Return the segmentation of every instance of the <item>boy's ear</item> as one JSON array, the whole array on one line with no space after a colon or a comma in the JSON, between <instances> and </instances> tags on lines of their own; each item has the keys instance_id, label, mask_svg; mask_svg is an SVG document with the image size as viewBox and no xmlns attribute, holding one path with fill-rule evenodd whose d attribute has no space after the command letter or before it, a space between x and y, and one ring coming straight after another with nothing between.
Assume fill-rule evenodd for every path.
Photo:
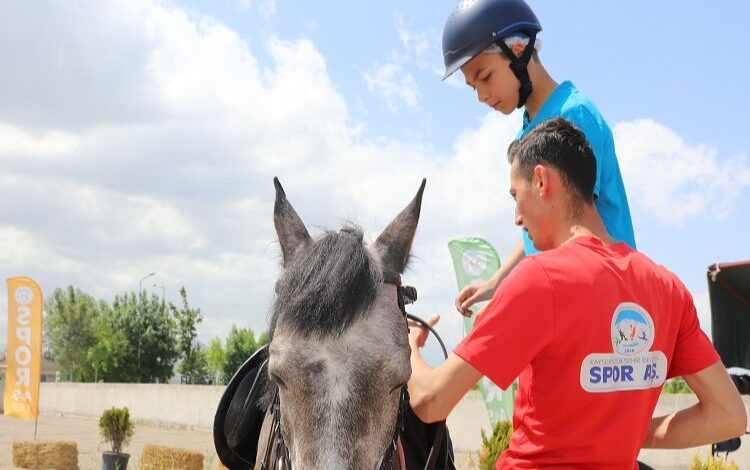
<instances>
[{"instance_id":1,"label":"boy's ear","mask_svg":"<svg viewBox=\"0 0 750 470\"><path fill-rule=\"evenodd\" d=\"M511 48L511 50L515 55L517 58L520 57L525 49L525 45L519 42L516 42Z\"/></svg>"}]
</instances>

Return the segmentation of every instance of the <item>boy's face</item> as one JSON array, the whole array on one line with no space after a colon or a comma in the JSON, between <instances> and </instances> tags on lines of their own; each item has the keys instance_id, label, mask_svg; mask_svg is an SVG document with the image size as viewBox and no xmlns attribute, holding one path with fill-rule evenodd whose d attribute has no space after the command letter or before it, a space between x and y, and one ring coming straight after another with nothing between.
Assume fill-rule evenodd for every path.
<instances>
[{"instance_id":1,"label":"boy's face","mask_svg":"<svg viewBox=\"0 0 750 470\"><path fill-rule=\"evenodd\" d=\"M496 53L480 53L460 68L465 77L467 85L475 89L479 101L506 115L512 113L516 108L519 98L520 83L509 67L510 61L503 55Z\"/></svg>"}]
</instances>

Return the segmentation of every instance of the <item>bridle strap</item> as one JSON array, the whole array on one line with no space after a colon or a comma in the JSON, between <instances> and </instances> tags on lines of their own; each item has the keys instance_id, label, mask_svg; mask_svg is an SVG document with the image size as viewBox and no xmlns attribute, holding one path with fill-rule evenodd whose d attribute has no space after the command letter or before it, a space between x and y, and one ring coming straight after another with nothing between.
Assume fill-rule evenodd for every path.
<instances>
[{"instance_id":1,"label":"bridle strap","mask_svg":"<svg viewBox=\"0 0 750 470\"><path fill-rule=\"evenodd\" d=\"M406 470L405 454L402 441L399 435L396 441L396 446L395 451L397 455L397 459L398 465L399 470Z\"/></svg>"},{"instance_id":2,"label":"bridle strap","mask_svg":"<svg viewBox=\"0 0 750 470\"><path fill-rule=\"evenodd\" d=\"M446 426L444 422L443 425L438 426L435 435L429 454L428 459L425 465L425 469L434 469L437 462L439 451L439 447L438 445L445 436ZM446 451L447 454L447 448Z\"/></svg>"},{"instance_id":3,"label":"bridle strap","mask_svg":"<svg viewBox=\"0 0 750 470\"><path fill-rule=\"evenodd\" d=\"M279 469L292 470L291 461L289 453L284 441L281 431L280 402L278 388L275 392L271 407L272 417L272 424L267 443L261 463L261 470L272 470ZM273 452L269 451L273 446Z\"/></svg>"}]
</instances>

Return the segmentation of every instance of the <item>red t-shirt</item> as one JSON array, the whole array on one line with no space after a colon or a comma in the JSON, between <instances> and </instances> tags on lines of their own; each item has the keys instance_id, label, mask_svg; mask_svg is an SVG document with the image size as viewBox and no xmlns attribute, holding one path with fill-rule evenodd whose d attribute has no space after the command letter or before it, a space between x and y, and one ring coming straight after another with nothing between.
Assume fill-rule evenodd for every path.
<instances>
[{"instance_id":1,"label":"red t-shirt","mask_svg":"<svg viewBox=\"0 0 750 470\"><path fill-rule=\"evenodd\" d=\"M665 378L698 372L720 360L710 341L700 328L693 302L689 292L674 274L623 243L608 245L593 237L577 237L556 249L526 257L501 284L470 332L456 348L454 352L502 388L507 388L517 376L519 380L513 419L514 432L508 449L498 460L497 469L563 468L568 469L637 469L636 460Z\"/></svg>"}]
</instances>

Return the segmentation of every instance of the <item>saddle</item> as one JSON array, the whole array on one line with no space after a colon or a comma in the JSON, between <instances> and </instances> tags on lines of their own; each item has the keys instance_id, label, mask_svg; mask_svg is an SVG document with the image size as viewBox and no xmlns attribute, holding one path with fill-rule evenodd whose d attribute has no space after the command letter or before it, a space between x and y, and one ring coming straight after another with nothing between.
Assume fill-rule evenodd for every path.
<instances>
[{"instance_id":1,"label":"saddle","mask_svg":"<svg viewBox=\"0 0 750 470\"><path fill-rule=\"evenodd\" d=\"M213 430L214 444L221 463L231 470L248 470L254 467L258 458L259 440L264 419L272 410L261 405L261 398L265 395L268 377L267 371L268 355L267 346L263 346L250 357L236 372L227 386L219 402L215 416ZM427 424L418 419L407 402L404 412L402 427L399 433L400 441L407 470L455 470L453 449L445 421ZM265 447L273 449L274 443L269 440ZM268 468L276 468L268 461Z\"/></svg>"},{"instance_id":2,"label":"saddle","mask_svg":"<svg viewBox=\"0 0 750 470\"><path fill-rule=\"evenodd\" d=\"M261 397L266 393L268 353L267 346L263 346L247 359L231 378L219 402L214 420L213 432L214 444L222 464L231 470L245 470L254 468L257 455L258 445L263 421L268 411L260 406Z\"/></svg>"}]
</instances>

